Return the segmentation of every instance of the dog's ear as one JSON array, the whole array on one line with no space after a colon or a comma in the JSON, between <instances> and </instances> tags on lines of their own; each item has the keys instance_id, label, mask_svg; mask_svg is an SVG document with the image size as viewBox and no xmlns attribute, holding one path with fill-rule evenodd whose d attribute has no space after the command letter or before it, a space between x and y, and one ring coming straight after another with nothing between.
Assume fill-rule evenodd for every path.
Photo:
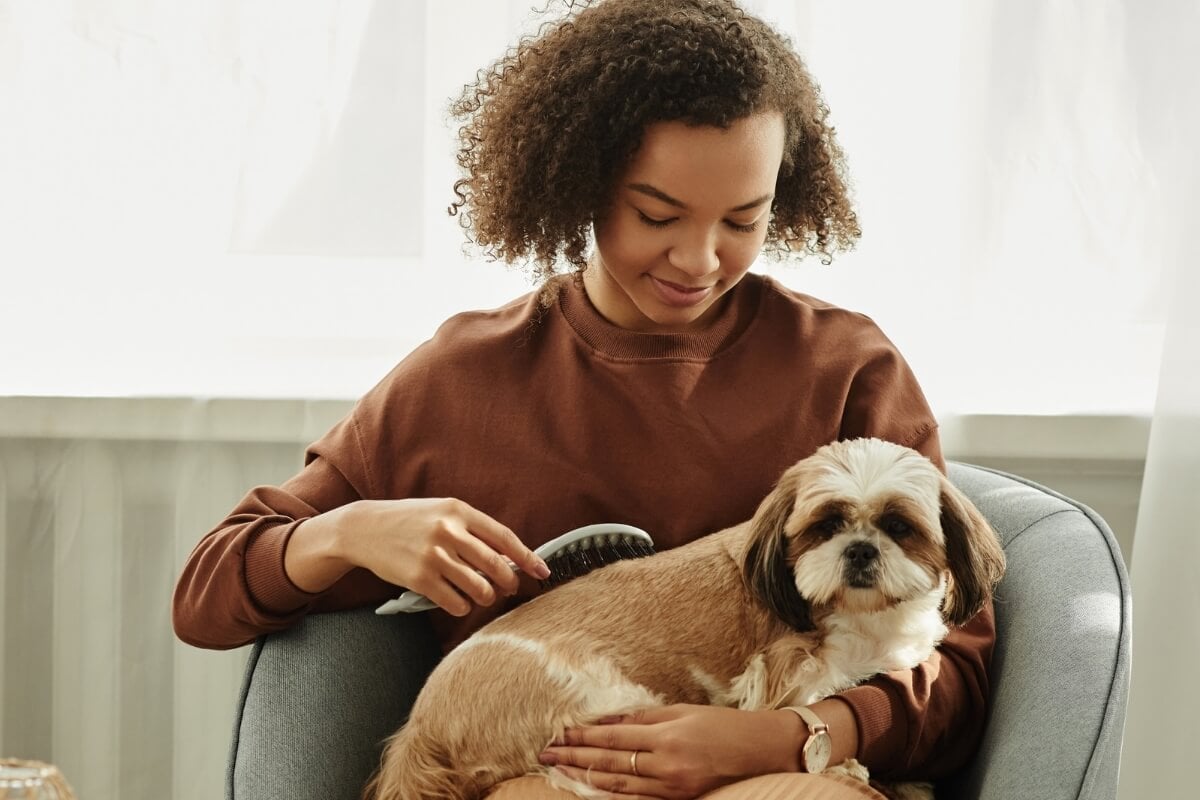
<instances>
[{"instance_id":1,"label":"dog's ear","mask_svg":"<svg viewBox=\"0 0 1200 800\"><path fill-rule=\"evenodd\" d=\"M814 629L810 604L800 594L795 585L795 577L787 562L788 539L784 530L785 523L792 511L795 500L795 492L784 480L761 505L750 524L751 528L745 559L742 566L744 582L749 592L763 604L771 613L799 632L807 632Z\"/></svg>"},{"instance_id":2,"label":"dog's ear","mask_svg":"<svg viewBox=\"0 0 1200 800\"><path fill-rule=\"evenodd\" d=\"M972 502L943 475L941 479L940 501L941 505L940 522L945 536L947 557L950 572L943 612L948 622L955 626L962 625L976 614L991 596L993 589L1003 576L1005 568L1005 555L994 530Z\"/></svg>"}]
</instances>

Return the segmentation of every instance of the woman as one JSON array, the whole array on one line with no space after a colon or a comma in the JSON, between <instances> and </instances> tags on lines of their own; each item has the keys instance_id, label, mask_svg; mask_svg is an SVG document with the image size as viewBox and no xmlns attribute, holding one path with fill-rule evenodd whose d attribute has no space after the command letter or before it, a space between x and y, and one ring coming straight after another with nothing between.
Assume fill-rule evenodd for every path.
<instances>
[{"instance_id":1,"label":"woman","mask_svg":"<svg viewBox=\"0 0 1200 800\"><path fill-rule=\"evenodd\" d=\"M350 415L308 450L303 471L279 487L257 487L196 547L179 579L173 613L179 637L199 646L231 647L293 624L308 613L377 604L410 587L439 603L431 621L447 650L496 615L533 595L545 568L530 549L574 527L608 520L649 530L662 550L747 519L786 467L832 440L872 435L914 447L944 467L934 416L903 358L869 319L784 288L747 270L760 252L801 250L827 257L859 236L826 108L799 59L779 33L726 0L603 0L524 41L466 91L454 109L463 121L455 211L479 245L505 261L531 260L543 288L497 310L456 315L360 400ZM863 784L800 772L809 726L791 711L750 711L697 706L672 706L570 732L541 759L620 797L880 797ZM834 762L854 755L880 777L933 778L956 769L973 753L985 716L994 621L989 608L951 635L928 663L908 673L886 676L811 706L830 731ZM537 778L499 786L494 797L557 796ZM527 574L514 577L505 557ZM553 272L565 260L571 275Z\"/></svg>"}]
</instances>

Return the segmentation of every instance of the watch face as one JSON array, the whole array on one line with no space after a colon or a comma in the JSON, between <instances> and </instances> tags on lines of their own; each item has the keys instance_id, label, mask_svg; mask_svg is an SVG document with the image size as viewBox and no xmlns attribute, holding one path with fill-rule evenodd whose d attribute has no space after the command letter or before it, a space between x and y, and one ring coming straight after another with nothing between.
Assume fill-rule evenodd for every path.
<instances>
[{"instance_id":1,"label":"watch face","mask_svg":"<svg viewBox=\"0 0 1200 800\"><path fill-rule=\"evenodd\" d=\"M804 746L805 766L806 770L811 773L821 773L828 764L831 753L831 739L827 732L823 731L811 735Z\"/></svg>"}]
</instances>

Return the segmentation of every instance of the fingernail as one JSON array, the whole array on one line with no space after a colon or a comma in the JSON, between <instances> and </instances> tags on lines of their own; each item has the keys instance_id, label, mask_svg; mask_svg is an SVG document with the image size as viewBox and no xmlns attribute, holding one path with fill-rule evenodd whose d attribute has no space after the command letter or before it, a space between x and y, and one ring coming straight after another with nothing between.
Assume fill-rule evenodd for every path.
<instances>
[{"instance_id":1,"label":"fingernail","mask_svg":"<svg viewBox=\"0 0 1200 800\"><path fill-rule=\"evenodd\" d=\"M541 579L545 579L549 577L552 571L544 561L540 560L535 563L534 572L535 577Z\"/></svg>"},{"instance_id":2,"label":"fingernail","mask_svg":"<svg viewBox=\"0 0 1200 800\"><path fill-rule=\"evenodd\" d=\"M558 763L558 757L552 753L543 752L538 756L539 763L548 766L556 766Z\"/></svg>"}]
</instances>

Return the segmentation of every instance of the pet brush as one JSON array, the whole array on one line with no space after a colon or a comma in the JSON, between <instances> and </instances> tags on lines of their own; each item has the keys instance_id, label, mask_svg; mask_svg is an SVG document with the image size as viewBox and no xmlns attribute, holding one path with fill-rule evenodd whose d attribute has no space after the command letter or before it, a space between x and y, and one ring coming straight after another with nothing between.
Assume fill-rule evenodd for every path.
<instances>
[{"instance_id":1,"label":"pet brush","mask_svg":"<svg viewBox=\"0 0 1200 800\"><path fill-rule=\"evenodd\" d=\"M609 563L650 555L655 552L651 537L645 531L632 526L614 523L600 523L577 528L551 540L537 548L534 552L546 562L551 572L549 577L539 581L543 589L548 589L590 572ZM419 592L407 591L398 597L385 603L375 610L378 615L426 611L438 606Z\"/></svg>"}]
</instances>

